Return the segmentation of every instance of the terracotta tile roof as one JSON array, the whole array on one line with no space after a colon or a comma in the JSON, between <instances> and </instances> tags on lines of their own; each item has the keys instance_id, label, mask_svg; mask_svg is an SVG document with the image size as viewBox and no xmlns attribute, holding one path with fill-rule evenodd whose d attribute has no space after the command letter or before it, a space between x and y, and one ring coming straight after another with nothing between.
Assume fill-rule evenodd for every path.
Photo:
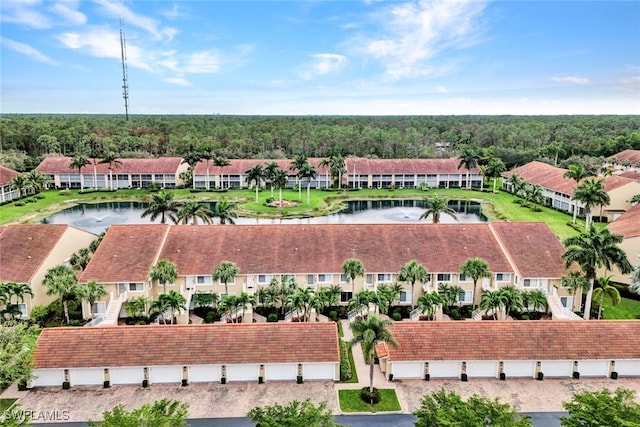
<instances>
[{"instance_id":1,"label":"terracotta tile roof","mask_svg":"<svg viewBox=\"0 0 640 427\"><path fill-rule=\"evenodd\" d=\"M620 162L627 160L631 162L631 165L635 165L636 163L640 162L640 150L627 149L608 157L607 159L611 159L616 158Z\"/></svg>"},{"instance_id":2,"label":"terracotta tile roof","mask_svg":"<svg viewBox=\"0 0 640 427\"><path fill-rule=\"evenodd\" d=\"M503 176L508 177L516 173L527 182L534 184L538 184L545 188L572 196L576 184L574 180L562 177L567 170L560 168L538 161L533 161L504 173Z\"/></svg>"},{"instance_id":3,"label":"terracotta tile roof","mask_svg":"<svg viewBox=\"0 0 640 427\"><path fill-rule=\"evenodd\" d=\"M488 225L481 224L277 224L273 225L252 225L172 226L160 256L177 264L181 275L196 275L211 274L214 267L222 261L229 260L237 263L241 274L298 273L340 273L342 264L347 258L356 258L361 260L367 272L396 272L409 260L416 259L425 265L430 272L457 272L461 264L469 257L481 257L487 260L493 272L508 272L512 270Z\"/></svg>"},{"instance_id":4,"label":"terracotta tile roof","mask_svg":"<svg viewBox=\"0 0 640 427\"><path fill-rule=\"evenodd\" d=\"M349 176L354 173L354 166L356 175L395 174L441 174L445 173L452 174L466 173L466 169L462 168L458 169L459 159L455 158L439 159L374 159L351 157L346 157L345 162ZM280 169L286 170L292 176L298 171L289 171L292 159L230 159L230 165L223 168L222 173L226 175L243 175L247 170L256 165L265 165L274 161L278 164ZM323 158L308 158L309 163L315 167L319 174L324 174L327 168L318 166ZM206 175L206 162L200 161L196 167L196 175ZM213 162L209 161L209 174L220 174L220 168L213 166ZM477 172L478 168L472 168L471 173Z\"/></svg>"},{"instance_id":5,"label":"terracotta tile roof","mask_svg":"<svg viewBox=\"0 0 640 427\"><path fill-rule=\"evenodd\" d=\"M263 363L322 362L339 362L338 334L335 322L323 323L226 324L98 327L90 328L46 328L38 339L34 359L36 368L111 367L126 366Z\"/></svg>"},{"instance_id":6,"label":"terracotta tile roof","mask_svg":"<svg viewBox=\"0 0 640 427\"><path fill-rule=\"evenodd\" d=\"M636 204L614 221L608 224L607 227L611 233L622 235L625 238L630 238L640 236L640 204Z\"/></svg>"},{"instance_id":7,"label":"terracotta tile roof","mask_svg":"<svg viewBox=\"0 0 640 427\"><path fill-rule=\"evenodd\" d=\"M397 348L387 345L391 361L481 360L518 360L591 359L640 359L640 321L625 320L615 321L602 321L491 321L469 322L396 322L388 327L398 344Z\"/></svg>"},{"instance_id":8,"label":"terracotta tile roof","mask_svg":"<svg viewBox=\"0 0 640 427\"><path fill-rule=\"evenodd\" d=\"M23 224L15 225L0 226L0 282L14 281L20 283L29 283L34 275L55 247L69 226L62 224Z\"/></svg>"},{"instance_id":9,"label":"terracotta tile roof","mask_svg":"<svg viewBox=\"0 0 640 427\"><path fill-rule=\"evenodd\" d=\"M636 184L634 180L630 178L623 177L618 175L612 175L614 176L609 176L605 178L604 189L605 192L608 192L629 184Z\"/></svg>"},{"instance_id":10,"label":"terracotta tile roof","mask_svg":"<svg viewBox=\"0 0 640 427\"><path fill-rule=\"evenodd\" d=\"M146 282L150 271L156 260L169 228L169 225L157 224L136 224L134 225L116 225L109 227L101 243L79 279L79 283L85 283L90 280L95 280L101 283L136 282Z\"/></svg>"},{"instance_id":11,"label":"terracotta tile roof","mask_svg":"<svg viewBox=\"0 0 640 427\"><path fill-rule=\"evenodd\" d=\"M640 182L640 171L626 171L619 174L618 175L618 176L631 179L634 180L638 182Z\"/></svg>"},{"instance_id":12,"label":"terracotta tile roof","mask_svg":"<svg viewBox=\"0 0 640 427\"><path fill-rule=\"evenodd\" d=\"M111 173L120 174L176 174L182 160L180 157L159 157L161 158L141 159L135 158L117 159L123 163L114 167ZM40 163L36 169L37 171L51 175L56 174L77 174L77 169L70 169L71 157L47 157ZM109 174L108 164L98 164L96 168L98 174ZM93 164L82 167L82 174L93 174ZM88 161L93 162L93 158Z\"/></svg>"},{"instance_id":13,"label":"terracotta tile roof","mask_svg":"<svg viewBox=\"0 0 640 427\"><path fill-rule=\"evenodd\" d=\"M4 186L9 184L13 178L19 174L18 172L4 166L0 165L0 186Z\"/></svg>"},{"instance_id":14,"label":"terracotta tile roof","mask_svg":"<svg viewBox=\"0 0 640 427\"><path fill-rule=\"evenodd\" d=\"M564 247L545 223L503 222L496 222L489 225L494 229L499 240L503 243L522 276L526 278L556 278L566 275L566 270L563 265L562 255L565 251Z\"/></svg>"}]
</instances>

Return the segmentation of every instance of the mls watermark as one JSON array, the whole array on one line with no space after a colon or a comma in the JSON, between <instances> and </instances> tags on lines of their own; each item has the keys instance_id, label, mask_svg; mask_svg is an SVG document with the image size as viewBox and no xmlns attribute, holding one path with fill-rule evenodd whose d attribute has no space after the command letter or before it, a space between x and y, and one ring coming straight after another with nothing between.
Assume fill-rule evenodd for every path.
<instances>
[{"instance_id":1,"label":"mls watermark","mask_svg":"<svg viewBox=\"0 0 640 427\"><path fill-rule=\"evenodd\" d=\"M20 408L18 409L9 409L0 414L0 423L3 421L13 420L23 422L31 422L35 421L40 422L45 422L49 421L53 422L68 421L70 420L70 410L32 410Z\"/></svg>"}]
</instances>

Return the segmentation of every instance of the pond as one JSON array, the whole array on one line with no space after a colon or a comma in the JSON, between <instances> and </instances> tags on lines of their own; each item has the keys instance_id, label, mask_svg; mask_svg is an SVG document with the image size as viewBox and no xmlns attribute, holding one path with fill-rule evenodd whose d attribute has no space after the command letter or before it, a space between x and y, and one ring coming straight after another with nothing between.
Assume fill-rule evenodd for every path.
<instances>
[{"instance_id":1,"label":"pond","mask_svg":"<svg viewBox=\"0 0 640 427\"><path fill-rule=\"evenodd\" d=\"M329 223L352 224L377 223L416 223L424 211L423 200L388 199L386 200L357 200L345 202L346 207L339 212L323 216L304 218L284 218L280 219L240 217L235 220L236 224L306 224ZM140 218L146 206L144 202L104 202L92 204L81 204L68 208L43 219L41 223L68 224L99 234L112 224L137 224L152 223L148 218ZM447 204L456 212L457 222L450 215L442 214L440 223L475 223L488 221L481 211L481 204L475 201L451 200ZM432 222L430 217L420 222ZM215 206L215 202L211 202L211 207Z\"/></svg>"}]
</instances>

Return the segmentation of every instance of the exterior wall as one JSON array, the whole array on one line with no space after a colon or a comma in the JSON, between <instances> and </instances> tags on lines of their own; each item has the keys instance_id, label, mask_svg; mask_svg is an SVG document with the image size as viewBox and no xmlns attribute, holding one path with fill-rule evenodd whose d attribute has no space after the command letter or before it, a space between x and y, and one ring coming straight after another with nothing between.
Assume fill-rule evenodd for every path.
<instances>
[{"instance_id":1,"label":"exterior wall","mask_svg":"<svg viewBox=\"0 0 640 427\"><path fill-rule=\"evenodd\" d=\"M10 184L6 185L0 186L0 202L15 200L19 198L18 191L13 189L12 188Z\"/></svg>"},{"instance_id":2,"label":"exterior wall","mask_svg":"<svg viewBox=\"0 0 640 427\"><path fill-rule=\"evenodd\" d=\"M640 265L640 235L635 237L625 238L619 246L626 253L630 263L634 266ZM616 267L615 267L613 271L606 271L603 269L600 270L598 276L613 275L611 281L628 285L631 285L631 274L622 275Z\"/></svg>"},{"instance_id":3,"label":"exterior wall","mask_svg":"<svg viewBox=\"0 0 640 427\"><path fill-rule=\"evenodd\" d=\"M94 385L98 385L103 383L104 379L104 372L103 368L78 368L69 370L70 384L71 386Z\"/></svg>"},{"instance_id":4,"label":"exterior wall","mask_svg":"<svg viewBox=\"0 0 640 427\"><path fill-rule=\"evenodd\" d=\"M603 215L606 215L609 222L615 220L613 212L607 212L607 210L614 211L626 211L631 208L630 199L636 194L640 194L640 183L636 182L630 182L630 183L609 191L608 194L610 198L611 202L603 211ZM600 214L600 207L595 207L592 212L595 217Z\"/></svg>"},{"instance_id":5,"label":"exterior wall","mask_svg":"<svg viewBox=\"0 0 640 427\"><path fill-rule=\"evenodd\" d=\"M31 381L31 387L46 387L50 386L61 387L64 380L64 369L34 369L32 373L34 377Z\"/></svg>"}]
</instances>

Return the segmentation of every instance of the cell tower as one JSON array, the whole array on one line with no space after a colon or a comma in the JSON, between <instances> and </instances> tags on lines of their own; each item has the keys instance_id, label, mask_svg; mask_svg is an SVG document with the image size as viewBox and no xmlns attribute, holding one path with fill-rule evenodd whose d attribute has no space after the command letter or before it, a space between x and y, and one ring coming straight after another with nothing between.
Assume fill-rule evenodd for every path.
<instances>
[{"instance_id":1,"label":"cell tower","mask_svg":"<svg viewBox=\"0 0 640 427\"><path fill-rule=\"evenodd\" d=\"M122 79L123 85L122 85L125 110L125 116L127 122L129 119L129 104L128 81L128 77L126 61L126 42L124 33L123 28L123 22L124 21L120 20L120 32L121 52L122 74Z\"/></svg>"}]
</instances>

